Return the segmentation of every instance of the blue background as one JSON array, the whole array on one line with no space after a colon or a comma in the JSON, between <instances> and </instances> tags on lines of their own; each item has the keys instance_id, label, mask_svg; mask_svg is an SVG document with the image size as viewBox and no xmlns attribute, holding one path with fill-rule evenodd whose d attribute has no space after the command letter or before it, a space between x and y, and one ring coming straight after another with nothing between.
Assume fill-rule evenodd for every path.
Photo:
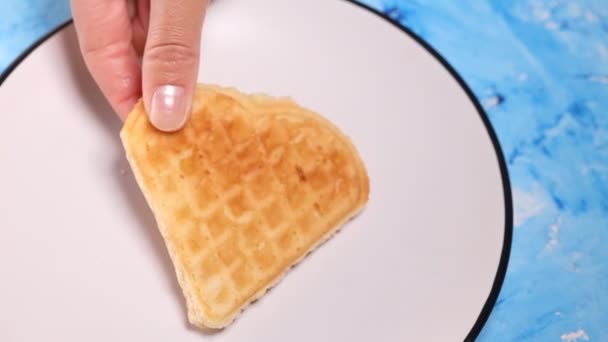
<instances>
[{"instance_id":1,"label":"blue background","mask_svg":"<svg viewBox=\"0 0 608 342\"><path fill-rule=\"evenodd\" d=\"M573 1L559 0L474 1L434 0L361 0L413 30L442 54L463 77L485 108L495 129L507 160L513 191L515 216L514 239L505 283L493 312L479 339L485 341L608 341L608 115L608 0ZM0 73L34 41L71 16L67 0L1 0L0 5Z\"/></svg>"}]
</instances>

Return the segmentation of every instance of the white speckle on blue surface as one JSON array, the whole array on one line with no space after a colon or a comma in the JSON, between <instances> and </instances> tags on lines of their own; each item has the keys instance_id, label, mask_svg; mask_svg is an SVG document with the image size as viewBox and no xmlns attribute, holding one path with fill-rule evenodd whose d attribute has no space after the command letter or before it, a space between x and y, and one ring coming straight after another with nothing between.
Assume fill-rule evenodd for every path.
<instances>
[{"instance_id":1,"label":"white speckle on blue surface","mask_svg":"<svg viewBox=\"0 0 608 342\"><path fill-rule=\"evenodd\" d=\"M597 16L590 11L587 11L585 14L585 19L590 22L596 22L597 20Z\"/></svg>"},{"instance_id":2,"label":"white speckle on blue surface","mask_svg":"<svg viewBox=\"0 0 608 342\"><path fill-rule=\"evenodd\" d=\"M486 109L489 109L497 106L501 104L503 100L503 97L500 95L495 95L493 96L492 96L483 100L483 104Z\"/></svg>"},{"instance_id":3,"label":"white speckle on blue surface","mask_svg":"<svg viewBox=\"0 0 608 342\"><path fill-rule=\"evenodd\" d=\"M559 27L557 23L552 21L549 21L545 23L545 27L548 29L553 30L557 29Z\"/></svg>"},{"instance_id":4,"label":"white speckle on blue surface","mask_svg":"<svg viewBox=\"0 0 608 342\"><path fill-rule=\"evenodd\" d=\"M568 341L608 340L608 179L608 1L602 0L491 0L464 2L449 0L422 1L404 0L358 0L383 12L421 36L453 65L483 105L497 134L508 165L513 191L515 230L507 275L496 305L478 341ZM32 42L69 17L68 0L1 0L0 5L0 71L4 69Z\"/></svg>"},{"instance_id":5,"label":"white speckle on blue surface","mask_svg":"<svg viewBox=\"0 0 608 342\"><path fill-rule=\"evenodd\" d=\"M562 220L560 216L557 221L558 222L556 222L550 226L549 236L549 240L546 245L545 248L546 250L551 251L558 243L558 236Z\"/></svg>"},{"instance_id":6,"label":"white speckle on blue surface","mask_svg":"<svg viewBox=\"0 0 608 342\"><path fill-rule=\"evenodd\" d=\"M529 219L536 216L541 213L544 208L545 208L544 199L539 197L538 189L536 192L526 192L522 190L518 189L513 189L514 207L514 224L515 228L519 227Z\"/></svg>"},{"instance_id":7,"label":"white speckle on blue surface","mask_svg":"<svg viewBox=\"0 0 608 342\"><path fill-rule=\"evenodd\" d=\"M572 332L567 333L560 336L561 340L565 342L589 341L590 339L589 337L583 329L579 329L579 330Z\"/></svg>"},{"instance_id":8,"label":"white speckle on blue surface","mask_svg":"<svg viewBox=\"0 0 608 342\"><path fill-rule=\"evenodd\" d=\"M608 76L604 75L590 75L588 78L590 81L597 82L601 83L608 84Z\"/></svg>"},{"instance_id":9,"label":"white speckle on blue surface","mask_svg":"<svg viewBox=\"0 0 608 342\"><path fill-rule=\"evenodd\" d=\"M550 18L550 13L547 9L543 8L535 8L533 11L534 15L536 19L542 21L546 20Z\"/></svg>"}]
</instances>

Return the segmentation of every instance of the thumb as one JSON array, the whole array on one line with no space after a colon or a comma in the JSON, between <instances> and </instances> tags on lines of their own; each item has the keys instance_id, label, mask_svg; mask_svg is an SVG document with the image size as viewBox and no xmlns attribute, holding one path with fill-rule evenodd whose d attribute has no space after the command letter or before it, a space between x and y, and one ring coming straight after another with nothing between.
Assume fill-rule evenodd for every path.
<instances>
[{"instance_id":1,"label":"thumb","mask_svg":"<svg viewBox=\"0 0 608 342\"><path fill-rule=\"evenodd\" d=\"M157 129L169 132L181 129L189 118L194 90L196 85L199 65L200 43L202 26L207 5L207 0L156 0L150 2L150 22L147 39L142 62L142 88L144 103L151 122Z\"/></svg>"}]
</instances>

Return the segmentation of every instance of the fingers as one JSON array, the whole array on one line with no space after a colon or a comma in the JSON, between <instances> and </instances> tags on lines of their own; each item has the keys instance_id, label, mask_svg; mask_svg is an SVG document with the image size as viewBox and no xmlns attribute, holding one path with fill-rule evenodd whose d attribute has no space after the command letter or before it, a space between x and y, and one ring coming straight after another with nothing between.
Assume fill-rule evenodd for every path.
<instances>
[{"instance_id":1,"label":"fingers","mask_svg":"<svg viewBox=\"0 0 608 342\"><path fill-rule=\"evenodd\" d=\"M150 19L148 33L143 60L143 93L144 103L152 124L162 131L173 131L181 129L189 118L193 94L198 74L201 32L207 4L207 0L150 0Z\"/></svg>"},{"instance_id":2,"label":"fingers","mask_svg":"<svg viewBox=\"0 0 608 342\"><path fill-rule=\"evenodd\" d=\"M116 113L124 120L133 107L141 96L141 72L137 57L132 45L132 30L126 1L90 0L71 0L71 6L75 28L78 33L79 46L87 68Z\"/></svg>"},{"instance_id":3,"label":"fingers","mask_svg":"<svg viewBox=\"0 0 608 342\"><path fill-rule=\"evenodd\" d=\"M148 28L149 24L150 6L150 0L132 0L135 2L132 3L133 7L134 16L132 16L133 45L138 56L143 56Z\"/></svg>"}]
</instances>

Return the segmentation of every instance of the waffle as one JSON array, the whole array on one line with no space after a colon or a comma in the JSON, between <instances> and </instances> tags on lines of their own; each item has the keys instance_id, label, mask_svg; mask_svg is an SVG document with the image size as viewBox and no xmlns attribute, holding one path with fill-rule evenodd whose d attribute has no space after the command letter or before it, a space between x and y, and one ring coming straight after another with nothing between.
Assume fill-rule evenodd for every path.
<instances>
[{"instance_id":1,"label":"waffle","mask_svg":"<svg viewBox=\"0 0 608 342\"><path fill-rule=\"evenodd\" d=\"M178 281L186 299L188 320L194 325L203 328L223 328L230 324L251 303L280 281L287 271L327 239L365 206L369 193L369 180L363 163L351 142L331 122L285 98L278 98L257 94L244 94L235 89L199 84L194 97L191 118L183 129L175 133L162 133L150 124L141 101L129 115L121 132L121 138L132 170L159 227L175 269Z\"/></svg>"}]
</instances>

